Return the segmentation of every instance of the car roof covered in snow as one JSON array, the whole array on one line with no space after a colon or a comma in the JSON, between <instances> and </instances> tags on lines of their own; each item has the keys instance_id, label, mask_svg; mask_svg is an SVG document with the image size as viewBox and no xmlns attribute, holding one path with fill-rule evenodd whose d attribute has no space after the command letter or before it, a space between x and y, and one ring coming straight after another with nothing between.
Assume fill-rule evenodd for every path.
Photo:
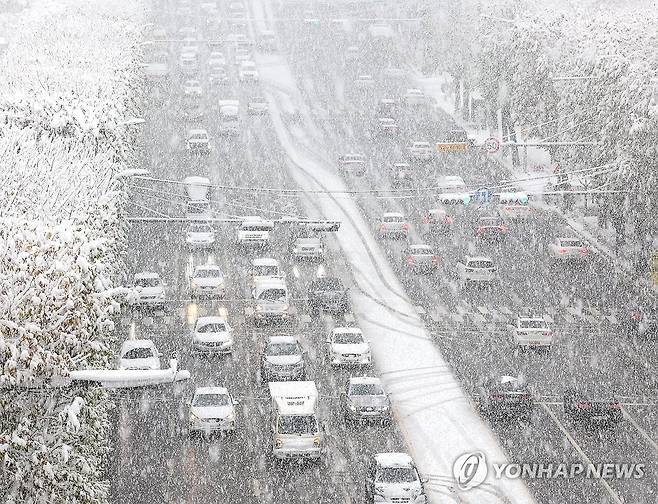
<instances>
[{"instance_id":1,"label":"car roof covered in snow","mask_svg":"<svg viewBox=\"0 0 658 504\"><path fill-rule=\"evenodd\" d=\"M360 328L356 327L335 327L332 331L332 333L337 334L362 334L362 332Z\"/></svg>"},{"instance_id":2,"label":"car roof covered in snow","mask_svg":"<svg viewBox=\"0 0 658 504\"><path fill-rule=\"evenodd\" d=\"M225 324L227 323L224 317L218 316L202 316L197 319L196 326L198 327L210 324L216 324L214 323L221 324Z\"/></svg>"},{"instance_id":3,"label":"car roof covered in snow","mask_svg":"<svg viewBox=\"0 0 658 504\"><path fill-rule=\"evenodd\" d=\"M360 377L350 377L348 381L352 384L376 384L381 385L381 381L379 378L375 377L362 376Z\"/></svg>"},{"instance_id":4,"label":"car roof covered in snow","mask_svg":"<svg viewBox=\"0 0 658 504\"><path fill-rule=\"evenodd\" d=\"M398 217L404 219L404 215L402 213L396 212L387 212L383 214L384 219L385 218L390 217Z\"/></svg>"},{"instance_id":5,"label":"car roof covered in snow","mask_svg":"<svg viewBox=\"0 0 658 504\"><path fill-rule=\"evenodd\" d=\"M375 455L374 457L378 465L384 467L395 467L406 468L413 467L413 460L408 454L399 452L391 452L387 453L380 453Z\"/></svg>"},{"instance_id":6,"label":"car roof covered in snow","mask_svg":"<svg viewBox=\"0 0 658 504\"><path fill-rule=\"evenodd\" d=\"M279 266L279 261L273 258L256 258L252 260L252 265L255 266Z\"/></svg>"},{"instance_id":7,"label":"car roof covered in snow","mask_svg":"<svg viewBox=\"0 0 658 504\"><path fill-rule=\"evenodd\" d=\"M158 273L152 272L142 272L134 274L134 278L135 280L142 279L158 279L160 278Z\"/></svg>"},{"instance_id":8,"label":"car roof covered in snow","mask_svg":"<svg viewBox=\"0 0 658 504\"><path fill-rule=\"evenodd\" d=\"M284 344L297 343L298 341L296 337L292 336L272 336L268 338L268 343L273 344Z\"/></svg>"},{"instance_id":9,"label":"car roof covered in snow","mask_svg":"<svg viewBox=\"0 0 658 504\"><path fill-rule=\"evenodd\" d=\"M206 395L215 394L228 395L228 391L227 388L218 386L209 386L205 387L199 387L195 389L195 395Z\"/></svg>"}]
</instances>

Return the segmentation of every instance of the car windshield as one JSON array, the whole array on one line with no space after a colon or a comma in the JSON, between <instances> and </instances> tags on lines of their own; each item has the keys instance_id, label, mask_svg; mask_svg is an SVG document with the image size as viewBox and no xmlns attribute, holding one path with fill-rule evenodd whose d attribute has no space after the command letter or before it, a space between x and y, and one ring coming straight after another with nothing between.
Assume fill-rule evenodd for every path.
<instances>
[{"instance_id":1,"label":"car windshield","mask_svg":"<svg viewBox=\"0 0 658 504\"><path fill-rule=\"evenodd\" d=\"M467 266L470 268L493 268L494 266L492 262L491 261L483 260L475 260L473 261L469 261Z\"/></svg>"},{"instance_id":2,"label":"car windshield","mask_svg":"<svg viewBox=\"0 0 658 504\"><path fill-rule=\"evenodd\" d=\"M143 347L138 347L127 351L123 356L124 359L145 359L150 358L154 356L152 349Z\"/></svg>"},{"instance_id":3,"label":"car windshield","mask_svg":"<svg viewBox=\"0 0 658 504\"><path fill-rule=\"evenodd\" d=\"M258 299L264 301L285 301L287 294L286 289L268 289L259 294Z\"/></svg>"},{"instance_id":4,"label":"car windshield","mask_svg":"<svg viewBox=\"0 0 658 504\"><path fill-rule=\"evenodd\" d=\"M269 342L267 346L265 351L266 355L271 356L301 355L301 350L297 342L285 343L275 342L277 343L273 343Z\"/></svg>"},{"instance_id":5,"label":"car windshield","mask_svg":"<svg viewBox=\"0 0 658 504\"><path fill-rule=\"evenodd\" d=\"M353 332L338 332L334 334L334 343L339 344L357 344L363 342L363 337L361 333Z\"/></svg>"},{"instance_id":6,"label":"car windshield","mask_svg":"<svg viewBox=\"0 0 658 504\"><path fill-rule=\"evenodd\" d=\"M242 228L243 231L248 231L259 232L268 231L270 230L269 226L254 224L256 225L243 225Z\"/></svg>"},{"instance_id":7,"label":"car windshield","mask_svg":"<svg viewBox=\"0 0 658 504\"><path fill-rule=\"evenodd\" d=\"M387 468L379 468L377 472L376 479L377 482L388 483L408 483L417 481L417 476L416 472L413 468L401 467L390 468L386 467Z\"/></svg>"},{"instance_id":8,"label":"car windshield","mask_svg":"<svg viewBox=\"0 0 658 504\"><path fill-rule=\"evenodd\" d=\"M221 271L213 268L205 268L201 269L201 268L196 270L194 277L197 278L211 278L220 277L222 276Z\"/></svg>"},{"instance_id":9,"label":"car windshield","mask_svg":"<svg viewBox=\"0 0 658 504\"><path fill-rule=\"evenodd\" d=\"M135 286L139 286L147 288L150 287L157 287L160 283L159 279L157 278L139 278L134 281Z\"/></svg>"},{"instance_id":10,"label":"car windshield","mask_svg":"<svg viewBox=\"0 0 658 504\"><path fill-rule=\"evenodd\" d=\"M384 395L384 391L380 385L375 383L356 383L351 385L349 391L349 395Z\"/></svg>"},{"instance_id":11,"label":"car windshield","mask_svg":"<svg viewBox=\"0 0 658 504\"><path fill-rule=\"evenodd\" d=\"M226 394L212 393L196 394L193 401L193 406L201 407L222 406L230 405L231 403L230 397Z\"/></svg>"},{"instance_id":12,"label":"car windshield","mask_svg":"<svg viewBox=\"0 0 658 504\"><path fill-rule=\"evenodd\" d=\"M563 247L573 247L580 248L585 246L583 242L577 239L562 239L564 240L560 240L560 245Z\"/></svg>"},{"instance_id":13,"label":"car windshield","mask_svg":"<svg viewBox=\"0 0 658 504\"><path fill-rule=\"evenodd\" d=\"M278 420L278 432L282 434L313 434L318 432L318 427L316 417L309 415L302 416L292 415L288 415L284 416L280 416Z\"/></svg>"},{"instance_id":14,"label":"car windshield","mask_svg":"<svg viewBox=\"0 0 658 504\"><path fill-rule=\"evenodd\" d=\"M497 218L493 217L487 217L479 219L479 222L481 226L495 226L499 225L499 221Z\"/></svg>"},{"instance_id":15,"label":"car windshield","mask_svg":"<svg viewBox=\"0 0 658 504\"><path fill-rule=\"evenodd\" d=\"M526 329L543 329L548 327L546 322L544 320L536 319L529 319L531 320L526 319L520 321L520 327Z\"/></svg>"},{"instance_id":16,"label":"car windshield","mask_svg":"<svg viewBox=\"0 0 658 504\"><path fill-rule=\"evenodd\" d=\"M273 265L271 266L257 266L253 268L253 276L276 276L278 273L278 267Z\"/></svg>"},{"instance_id":17,"label":"car windshield","mask_svg":"<svg viewBox=\"0 0 658 504\"><path fill-rule=\"evenodd\" d=\"M199 327L197 327L197 333L210 333L225 332L227 329L226 324L219 322L213 322L215 323L210 323L202 325Z\"/></svg>"},{"instance_id":18,"label":"car windshield","mask_svg":"<svg viewBox=\"0 0 658 504\"><path fill-rule=\"evenodd\" d=\"M189 231L189 232L198 233L212 233L212 229L209 225L199 224L198 225L194 225L190 226Z\"/></svg>"}]
</instances>

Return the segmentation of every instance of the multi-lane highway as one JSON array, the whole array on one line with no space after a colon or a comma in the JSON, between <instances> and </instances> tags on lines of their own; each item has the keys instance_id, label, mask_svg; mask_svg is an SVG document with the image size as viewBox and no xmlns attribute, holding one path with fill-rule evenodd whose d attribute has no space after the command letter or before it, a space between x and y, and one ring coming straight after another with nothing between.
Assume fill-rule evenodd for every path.
<instances>
[{"instance_id":1,"label":"multi-lane highway","mask_svg":"<svg viewBox=\"0 0 658 504\"><path fill-rule=\"evenodd\" d=\"M110 474L114 502L353 502L363 500L366 455L383 451L405 451L405 441L397 426L346 427L338 404L349 372L329 369L322 357L327 333L339 322L328 315L310 317L304 300L309 282L322 270L340 277L350 286L353 273L333 236L327 236L327 256L321 264L296 263L289 255L290 231L284 224L276 227L268 255L282 261L298 317L290 325L256 328L249 317L249 262L261 252L245 252L235 245L235 224L217 224L217 243L212 251L187 251L181 222L135 222L131 228L127 275L141 271L157 271L166 282L167 302L164 312L129 311L122 318L122 337L150 337L166 357L175 351L193 379L173 391L148 392L117 397L115 463ZM497 373L522 373L532 386L537 402L530 422L489 423L510 460L522 462L631 462L647 464L647 474L640 480L528 480L537 501L544 503L608 502L646 503L655 501L658 427L656 412L656 342L628 338L620 323L630 302L650 296L603 255L598 255L583 269L552 263L545 244L554 237L573 234L559 214L535 207L531 220L511 227L509 238L496 245L481 244L474 239L475 220L467 215L456 220L453 234L430 239L440 258L440 268L429 276L408 271L403 240L381 240L380 246L413 303L423 312L428 330L468 394L483 377ZM248 4L250 37L267 27L277 33L279 49L275 54L254 54L261 73L261 84L239 84L230 43L225 45L229 83L211 91L203 63L210 50L201 42L199 81L203 84L205 116L195 124L209 130L212 150L207 157L188 157L183 140L189 127L183 113L182 84L186 78L176 71L179 43L162 44L170 52L171 81L149 86L144 105L145 166L156 179L179 181L190 175L206 176L216 186L282 189L300 189L286 167L289 150L269 115L249 116L245 106L250 97L264 95L287 113L282 127L308 133L308 144L300 147L331 167L343 153L358 152L368 158L368 172L361 178L345 177L345 184L356 193L335 195L334 199L353 198L375 234L383 212L401 211L411 223L410 240L422 241L420 221L435 202L435 192L392 193L388 165L406 159L405 146L409 140L435 141L442 132L455 128L449 116L432 106L400 112L400 134L387 138L373 134L373 111L380 98L399 98L406 89L415 86L404 39L400 34L383 46L368 44L364 37L369 21L353 21L350 30L329 20L386 17L383 11L352 11L339 7L277 9L274 1L254 0ZM306 351L309 378L315 380L321 395L321 416L326 422L327 450L319 463L277 465L270 456L268 391L259 380L259 350L266 336L294 333ZM188 421L185 403L197 386L225 385L239 401L236 434L209 439L190 439L184 428ZM215 188L211 199L217 216L261 215L270 218L318 211L317 195ZM622 399L625 420L613 429L588 429L572 425L562 411L562 393L571 382L601 385ZM442 175L461 175L470 188L495 184L508 174L475 149L465 154L447 154L417 168L416 188L433 187ZM190 331L197 316L222 313L236 330L234 354L221 357L192 356ZM173 216L183 216L185 199L182 186L166 182L135 181L132 188L135 215L149 215L148 208ZM527 308L546 317L556 337L549 353L518 352L507 327L518 313ZM500 281L492 288L464 290L458 285L454 267L461 256L486 254L497 264ZM220 265L226 277L226 299L194 302L188 294L189 276L194 266L209 262ZM180 27L193 26L203 38L205 14L192 8L192 15L178 16L174 1L153 14L153 22L164 27L174 40ZM240 135L223 137L218 130L217 99L240 99ZM356 76L372 75L376 85L361 90L353 84ZM450 482L435 483L450 502L457 501ZM398 66L407 72L403 79L387 78L383 69ZM358 61L344 61L348 46L359 46ZM290 94L281 67L291 72L296 94ZM231 19L228 3L218 2L221 17ZM232 30L228 20L222 26L224 37Z\"/></svg>"}]
</instances>

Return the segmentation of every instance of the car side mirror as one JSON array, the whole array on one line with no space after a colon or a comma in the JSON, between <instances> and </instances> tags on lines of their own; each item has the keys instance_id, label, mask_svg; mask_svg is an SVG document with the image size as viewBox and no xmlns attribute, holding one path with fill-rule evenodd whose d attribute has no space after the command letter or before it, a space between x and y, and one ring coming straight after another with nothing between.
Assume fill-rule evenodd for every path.
<instances>
[{"instance_id":1,"label":"car side mirror","mask_svg":"<svg viewBox=\"0 0 658 504\"><path fill-rule=\"evenodd\" d=\"M163 353L161 352L157 352L157 356L161 358L163 355Z\"/></svg>"},{"instance_id":2,"label":"car side mirror","mask_svg":"<svg viewBox=\"0 0 658 504\"><path fill-rule=\"evenodd\" d=\"M183 401L183 404L188 407L191 407L192 401L189 399L187 399Z\"/></svg>"},{"instance_id":3,"label":"car side mirror","mask_svg":"<svg viewBox=\"0 0 658 504\"><path fill-rule=\"evenodd\" d=\"M330 344L331 342L331 340L329 339L327 339L326 338L325 343Z\"/></svg>"},{"instance_id":4,"label":"car side mirror","mask_svg":"<svg viewBox=\"0 0 658 504\"><path fill-rule=\"evenodd\" d=\"M425 484L429 482L429 478L427 477L422 477L421 480L422 483Z\"/></svg>"},{"instance_id":5,"label":"car side mirror","mask_svg":"<svg viewBox=\"0 0 658 504\"><path fill-rule=\"evenodd\" d=\"M238 400L234 399L233 401L233 405L236 406L240 404L240 400Z\"/></svg>"}]
</instances>

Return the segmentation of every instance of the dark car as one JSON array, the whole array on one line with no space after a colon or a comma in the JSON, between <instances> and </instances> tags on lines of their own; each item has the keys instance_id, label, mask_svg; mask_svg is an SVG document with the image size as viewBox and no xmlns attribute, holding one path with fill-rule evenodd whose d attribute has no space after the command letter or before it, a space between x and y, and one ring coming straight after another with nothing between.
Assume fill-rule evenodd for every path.
<instances>
[{"instance_id":1,"label":"dark car","mask_svg":"<svg viewBox=\"0 0 658 504\"><path fill-rule=\"evenodd\" d=\"M308 296L308 305L312 314L316 314L321 310L336 313L346 313L349 309L348 289L344 287L342 283L338 278L332 277L321 277L312 281L309 287Z\"/></svg>"},{"instance_id":2,"label":"dark car","mask_svg":"<svg viewBox=\"0 0 658 504\"><path fill-rule=\"evenodd\" d=\"M503 239L507 236L509 230L507 226L500 217L494 216L479 217L475 233L476 238L483 240L497 241Z\"/></svg>"},{"instance_id":3,"label":"dark car","mask_svg":"<svg viewBox=\"0 0 658 504\"><path fill-rule=\"evenodd\" d=\"M564 412L575 422L584 422L592 424L598 424L613 425L619 423L622 419L623 415L621 405L614 395L610 391L603 389L597 389L575 388L566 389L563 399Z\"/></svg>"},{"instance_id":4,"label":"dark car","mask_svg":"<svg viewBox=\"0 0 658 504\"><path fill-rule=\"evenodd\" d=\"M526 420L530 419L534 403L530 389L524 380L517 376L501 375L496 377L492 377L483 381L478 388L477 394L479 403L480 410L486 415L492 418L500 418L504 419L519 418Z\"/></svg>"}]
</instances>

